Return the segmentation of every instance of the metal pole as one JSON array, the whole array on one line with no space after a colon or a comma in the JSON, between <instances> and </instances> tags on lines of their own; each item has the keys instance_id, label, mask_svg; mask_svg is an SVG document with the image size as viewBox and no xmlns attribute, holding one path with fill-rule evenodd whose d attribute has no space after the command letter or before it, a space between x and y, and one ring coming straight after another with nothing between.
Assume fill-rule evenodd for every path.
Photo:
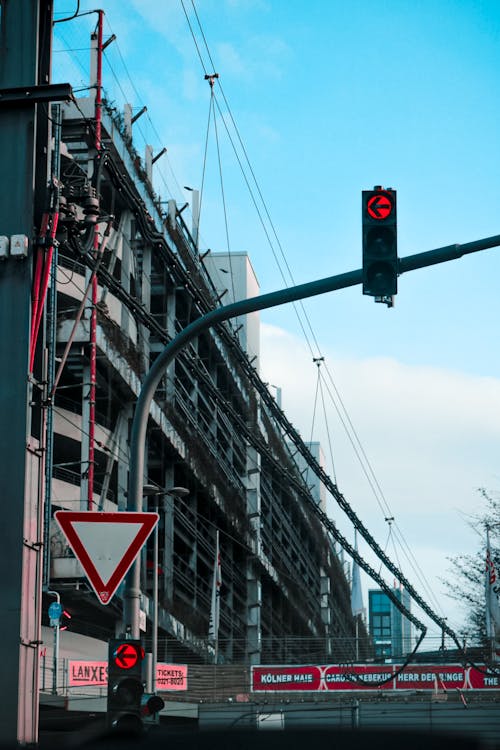
<instances>
[{"instance_id":1,"label":"metal pole","mask_svg":"<svg viewBox=\"0 0 500 750\"><path fill-rule=\"evenodd\" d=\"M57 680L59 661L59 631L60 627L58 623L54 627L54 641L53 664L52 694L57 696Z\"/></svg>"},{"instance_id":2,"label":"metal pole","mask_svg":"<svg viewBox=\"0 0 500 750\"><path fill-rule=\"evenodd\" d=\"M157 358L146 376L137 401L131 432L127 511L141 511L141 488L144 471L144 451L148 417L151 403L159 383L167 367L178 352L200 333L226 320L261 310L361 284L363 279L363 270L353 271L228 304L209 311L192 322L168 343ZM500 235L461 245L457 244L399 259L398 269L400 273L455 259L467 254L500 245ZM123 600L124 629L134 638L139 638L140 570L140 561L136 560L127 575Z\"/></svg>"},{"instance_id":3,"label":"metal pole","mask_svg":"<svg viewBox=\"0 0 500 750\"><path fill-rule=\"evenodd\" d=\"M359 709L360 705L359 700L355 700L353 701L352 710L352 728L354 729L358 729L359 727Z\"/></svg>"},{"instance_id":4,"label":"metal pole","mask_svg":"<svg viewBox=\"0 0 500 750\"><path fill-rule=\"evenodd\" d=\"M59 644L60 622L59 618L58 621L54 626L54 637L53 660L52 692L53 695L57 695L57 678L59 663ZM46 592L51 595L55 596L57 603L60 604L60 594L55 591L50 590Z\"/></svg>"},{"instance_id":5,"label":"metal pole","mask_svg":"<svg viewBox=\"0 0 500 750\"><path fill-rule=\"evenodd\" d=\"M157 358L146 376L139 395L132 424L130 448L129 477L129 488L127 502L127 511L141 511L142 485L144 473L144 451L148 416L150 407L154 394L167 366L178 352L198 334L219 323L238 316L342 288L362 283L362 271L358 270L271 293L239 301L210 311L194 321L179 333L164 349ZM140 600L140 561L138 558L127 575L124 593L124 629L134 638L140 638L139 618Z\"/></svg>"},{"instance_id":6,"label":"metal pole","mask_svg":"<svg viewBox=\"0 0 500 750\"><path fill-rule=\"evenodd\" d=\"M95 439L97 363L97 346L96 342L97 328L98 283L96 274L92 274L92 286L90 322L89 360L90 385L89 389L88 446L87 493L87 510L94 511L94 506L95 444ZM102 102L102 68L103 46L103 27L104 11L98 10L97 39L97 65L95 111L95 148L98 156L100 154L101 148ZM99 225L96 221L93 240L93 253L94 261L97 261L99 249Z\"/></svg>"},{"instance_id":7,"label":"metal pole","mask_svg":"<svg viewBox=\"0 0 500 750\"><path fill-rule=\"evenodd\" d=\"M360 615L358 614L355 619L355 629L356 627L355 636L355 640L356 662L360 661L359 660L359 619Z\"/></svg>"},{"instance_id":8,"label":"metal pole","mask_svg":"<svg viewBox=\"0 0 500 750\"><path fill-rule=\"evenodd\" d=\"M46 156L48 145L37 103L20 107L14 104L3 108L0 119L0 159L4 188L0 205L0 236L22 235L29 239L28 258L5 258L0 269L0 319L2 323L0 342L0 454L2 458L0 477L0 497L9 499L3 503L2 540L0 547L0 567L4 574L2 589L2 637L0 643L0 660L3 674L8 675L0 706L1 740L12 747L18 741L23 744L36 744L38 740L38 684L39 648L33 644L40 640L38 601L38 555L33 546L41 538L36 536L36 516L32 508L31 497L33 490L27 479L35 467L32 453L36 451L36 427L31 424L32 400L29 374L33 245L33 228L42 217L35 208L35 187L37 174L46 189ZM47 83L50 67L52 3L36 0L0 3L0 91L16 87L32 89L42 82ZM44 200L43 191L36 199Z\"/></svg>"},{"instance_id":9,"label":"metal pole","mask_svg":"<svg viewBox=\"0 0 500 750\"><path fill-rule=\"evenodd\" d=\"M151 672L151 691L156 694L157 680L158 648L158 576L159 554L159 519L154 529L153 544L153 602L152 625ZM164 490L153 485L148 484L143 486L142 491L143 496L148 497L154 497L155 511L160 513L160 498L167 496L178 497L186 497L189 493L189 489L182 487L173 487L168 490ZM163 502L161 502L161 508L163 511Z\"/></svg>"},{"instance_id":10,"label":"metal pole","mask_svg":"<svg viewBox=\"0 0 500 750\"><path fill-rule=\"evenodd\" d=\"M200 195L199 191L194 189L192 192L192 221L193 239L197 250L199 245L199 233L200 211Z\"/></svg>"},{"instance_id":11,"label":"metal pole","mask_svg":"<svg viewBox=\"0 0 500 750\"><path fill-rule=\"evenodd\" d=\"M153 562L154 566L153 585L153 591L152 646L152 693L156 693L158 650L158 539L159 533L158 528L159 522L155 525L154 534L154 545ZM157 501L154 509L159 510L159 504Z\"/></svg>"}]
</instances>

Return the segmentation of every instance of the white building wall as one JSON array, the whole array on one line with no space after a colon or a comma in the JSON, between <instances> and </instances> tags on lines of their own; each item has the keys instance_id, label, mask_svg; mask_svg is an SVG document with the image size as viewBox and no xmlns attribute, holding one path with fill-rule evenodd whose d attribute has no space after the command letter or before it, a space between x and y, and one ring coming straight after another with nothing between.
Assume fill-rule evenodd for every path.
<instances>
[{"instance_id":1,"label":"white building wall","mask_svg":"<svg viewBox=\"0 0 500 750\"><path fill-rule=\"evenodd\" d=\"M221 296L221 304L227 304L256 296L261 292L258 281L248 255L245 251L236 253L211 253L202 260L212 279L218 295ZM260 317L258 311L232 320L235 328L241 326L238 335L241 346L247 353L250 359L255 358L253 362L254 367L259 371L260 341Z\"/></svg>"},{"instance_id":2,"label":"white building wall","mask_svg":"<svg viewBox=\"0 0 500 750\"><path fill-rule=\"evenodd\" d=\"M325 513L326 511L326 490L325 486L307 464L303 457L298 453L295 458L301 472L307 484L311 489L311 494L315 501ZM310 452L321 468L325 469L325 457L320 442L310 442L306 444Z\"/></svg>"}]
</instances>

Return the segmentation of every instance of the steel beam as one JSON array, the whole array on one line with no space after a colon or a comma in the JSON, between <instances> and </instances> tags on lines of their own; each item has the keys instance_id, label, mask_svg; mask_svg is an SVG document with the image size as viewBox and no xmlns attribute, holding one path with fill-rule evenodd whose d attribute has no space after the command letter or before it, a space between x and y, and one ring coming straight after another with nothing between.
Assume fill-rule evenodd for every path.
<instances>
[{"instance_id":1,"label":"steel beam","mask_svg":"<svg viewBox=\"0 0 500 750\"><path fill-rule=\"evenodd\" d=\"M21 107L26 106L30 107L34 104L62 101L71 101L73 97L71 85L67 83L61 84L50 84L30 86L10 87L11 88L0 89L0 109L13 108L19 109Z\"/></svg>"}]
</instances>

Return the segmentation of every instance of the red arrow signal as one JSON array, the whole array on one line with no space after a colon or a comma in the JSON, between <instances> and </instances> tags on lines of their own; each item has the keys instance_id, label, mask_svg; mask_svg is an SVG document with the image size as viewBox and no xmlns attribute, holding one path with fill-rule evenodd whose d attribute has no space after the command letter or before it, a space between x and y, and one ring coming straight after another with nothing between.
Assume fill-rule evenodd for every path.
<instances>
[{"instance_id":1,"label":"red arrow signal","mask_svg":"<svg viewBox=\"0 0 500 750\"><path fill-rule=\"evenodd\" d=\"M393 208L393 202L387 193L376 193L370 197L367 202L367 212L370 217L377 220L383 220L388 218L392 212Z\"/></svg>"},{"instance_id":2,"label":"red arrow signal","mask_svg":"<svg viewBox=\"0 0 500 750\"><path fill-rule=\"evenodd\" d=\"M115 665L122 669L130 669L134 667L139 659L139 655L137 647L131 644L125 642L120 644L115 651L114 656Z\"/></svg>"}]
</instances>

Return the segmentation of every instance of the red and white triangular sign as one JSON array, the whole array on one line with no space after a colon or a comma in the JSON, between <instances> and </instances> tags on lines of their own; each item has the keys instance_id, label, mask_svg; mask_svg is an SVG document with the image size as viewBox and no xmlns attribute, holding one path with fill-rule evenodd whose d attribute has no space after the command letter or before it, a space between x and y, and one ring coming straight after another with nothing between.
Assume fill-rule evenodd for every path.
<instances>
[{"instance_id":1,"label":"red and white triangular sign","mask_svg":"<svg viewBox=\"0 0 500 750\"><path fill-rule=\"evenodd\" d=\"M56 512L54 516L101 603L107 606L159 519L158 513L127 512L61 511Z\"/></svg>"}]
</instances>

